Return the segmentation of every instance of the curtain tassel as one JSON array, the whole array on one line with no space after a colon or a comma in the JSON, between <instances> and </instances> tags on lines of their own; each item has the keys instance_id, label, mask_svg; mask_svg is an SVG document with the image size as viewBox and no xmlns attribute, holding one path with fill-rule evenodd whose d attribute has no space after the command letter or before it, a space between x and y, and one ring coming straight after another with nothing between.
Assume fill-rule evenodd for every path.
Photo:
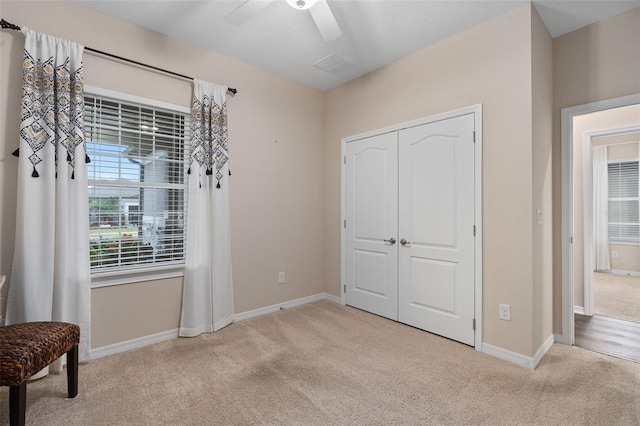
<instances>
[{"instance_id":1,"label":"curtain tassel","mask_svg":"<svg viewBox=\"0 0 640 426\"><path fill-rule=\"evenodd\" d=\"M212 169L208 168L207 167L206 174L207 175L212 175Z\"/></svg>"},{"instance_id":2,"label":"curtain tassel","mask_svg":"<svg viewBox=\"0 0 640 426\"><path fill-rule=\"evenodd\" d=\"M189 167L187 171L187 174L191 174L191 167Z\"/></svg>"},{"instance_id":3,"label":"curtain tassel","mask_svg":"<svg viewBox=\"0 0 640 426\"><path fill-rule=\"evenodd\" d=\"M218 180L216 187L217 188L219 188L217 189L221 188L220 181Z\"/></svg>"},{"instance_id":4,"label":"curtain tassel","mask_svg":"<svg viewBox=\"0 0 640 426\"><path fill-rule=\"evenodd\" d=\"M20 149L18 148L12 152L12 155L16 157L19 157L20 153Z\"/></svg>"},{"instance_id":5,"label":"curtain tassel","mask_svg":"<svg viewBox=\"0 0 640 426\"><path fill-rule=\"evenodd\" d=\"M231 176L231 171L229 168L229 176Z\"/></svg>"},{"instance_id":6,"label":"curtain tassel","mask_svg":"<svg viewBox=\"0 0 640 426\"><path fill-rule=\"evenodd\" d=\"M71 162L72 160L71 156L69 152L67 152L67 162Z\"/></svg>"},{"instance_id":7,"label":"curtain tassel","mask_svg":"<svg viewBox=\"0 0 640 426\"><path fill-rule=\"evenodd\" d=\"M32 177L37 178L39 177L39 173L37 171L35 166L33 166L33 168Z\"/></svg>"},{"instance_id":8,"label":"curtain tassel","mask_svg":"<svg viewBox=\"0 0 640 426\"><path fill-rule=\"evenodd\" d=\"M72 171L71 178L72 180L75 179L75 171Z\"/></svg>"},{"instance_id":9,"label":"curtain tassel","mask_svg":"<svg viewBox=\"0 0 640 426\"><path fill-rule=\"evenodd\" d=\"M87 155L89 154L85 154L85 163L87 163L87 164L91 162L91 160L89 156Z\"/></svg>"}]
</instances>

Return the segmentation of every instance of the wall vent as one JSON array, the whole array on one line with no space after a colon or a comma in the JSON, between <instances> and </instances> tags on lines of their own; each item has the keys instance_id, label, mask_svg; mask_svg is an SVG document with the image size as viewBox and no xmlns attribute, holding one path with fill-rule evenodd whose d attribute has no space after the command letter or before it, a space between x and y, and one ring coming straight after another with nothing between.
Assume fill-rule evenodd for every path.
<instances>
[{"instance_id":1,"label":"wall vent","mask_svg":"<svg viewBox=\"0 0 640 426\"><path fill-rule=\"evenodd\" d=\"M356 66L355 63L341 56L336 54L332 54L320 60L313 64L313 66L321 70L334 75L337 75L347 70Z\"/></svg>"}]
</instances>

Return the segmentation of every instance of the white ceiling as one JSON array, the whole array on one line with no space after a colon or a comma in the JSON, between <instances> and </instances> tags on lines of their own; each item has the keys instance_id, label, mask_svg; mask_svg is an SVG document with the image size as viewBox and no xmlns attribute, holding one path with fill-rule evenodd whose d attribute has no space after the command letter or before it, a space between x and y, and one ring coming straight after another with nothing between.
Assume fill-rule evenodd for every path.
<instances>
[{"instance_id":1,"label":"white ceiling","mask_svg":"<svg viewBox=\"0 0 640 426\"><path fill-rule=\"evenodd\" d=\"M513 9L528 1L522 0L327 0L343 34L337 40L324 42L309 12L294 10L283 0L275 0L241 25L232 25L223 18L242 4L246 0L218 1L167 0L161 1L75 0L85 6L183 41L245 62L316 89L325 91L370 72L420 49ZM640 0L535 0L534 5L554 38L593 23L640 6ZM315 68L312 64L334 53L354 62L356 66L336 75Z\"/></svg>"}]
</instances>

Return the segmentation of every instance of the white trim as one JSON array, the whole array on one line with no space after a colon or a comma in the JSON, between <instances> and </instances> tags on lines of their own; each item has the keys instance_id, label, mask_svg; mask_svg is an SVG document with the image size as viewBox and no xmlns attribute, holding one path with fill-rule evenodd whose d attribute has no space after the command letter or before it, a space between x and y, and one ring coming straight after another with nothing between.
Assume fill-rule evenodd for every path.
<instances>
[{"instance_id":1,"label":"white trim","mask_svg":"<svg viewBox=\"0 0 640 426\"><path fill-rule=\"evenodd\" d=\"M630 271L613 269L609 271L606 272L616 275L625 276L629 276L640 277L640 272L638 271Z\"/></svg>"},{"instance_id":2,"label":"white trim","mask_svg":"<svg viewBox=\"0 0 640 426\"><path fill-rule=\"evenodd\" d=\"M184 263L179 264L167 265L161 265L153 267L128 270L120 270L101 273L94 273L91 277L91 288L97 288L148 281L164 279L184 276Z\"/></svg>"},{"instance_id":3,"label":"white trim","mask_svg":"<svg viewBox=\"0 0 640 426\"><path fill-rule=\"evenodd\" d=\"M538 365L544 356L552 346L555 340L555 335L551 334L542 344L538 349L534 355L533 360L533 368L535 369Z\"/></svg>"},{"instance_id":4,"label":"white trim","mask_svg":"<svg viewBox=\"0 0 640 426\"><path fill-rule=\"evenodd\" d=\"M586 314L585 308L581 306L574 305L574 310L573 312L574 314L587 315L591 316L593 314Z\"/></svg>"},{"instance_id":5,"label":"white trim","mask_svg":"<svg viewBox=\"0 0 640 426\"><path fill-rule=\"evenodd\" d=\"M474 218L476 227L475 250L475 268L474 272L475 278L474 299L475 321L476 325L474 339L475 343L474 347L478 351L483 351L482 340L483 331L482 327L483 321L482 300L483 290L482 279L483 275L482 264L483 259L482 252L483 229L482 212L482 142L483 138L482 129L482 103L466 107L375 130L343 138L341 142L341 220L340 224L341 230L341 303L346 305L346 299L344 291L346 280L346 270L345 266L346 246L344 222L346 218L345 185L345 167L344 160L347 143L387 133L470 114L474 114L474 129L476 138L474 146L475 172L474 176L475 182L474 194L475 202L475 209Z\"/></svg>"},{"instance_id":6,"label":"white trim","mask_svg":"<svg viewBox=\"0 0 640 426\"><path fill-rule=\"evenodd\" d=\"M632 246L636 246L640 245L640 240L623 240L609 239L609 245L613 245Z\"/></svg>"},{"instance_id":7,"label":"white trim","mask_svg":"<svg viewBox=\"0 0 640 426\"><path fill-rule=\"evenodd\" d=\"M485 343L482 352L486 354L521 366L532 370L535 369L543 357L551 347L556 339L556 335L550 335L537 350L533 357L529 357L492 345Z\"/></svg>"},{"instance_id":8,"label":"white trim","mask_svg":"<svg viewBox=\"0 0 640 426\"><path fill-rule=\"evenodd\" d=\"M593 139L597 137L604 137L630 133L634 133L640 131L640 125L627 126L594 131L585 133L583 137L583 247L583 314L591 316L594 312L593 281L593 272L595 268L594 262L595 258L594 251L594 231L593 212L595 207L593 200Z\"/></svg>"},{"instance_id":9,"label":"white trim","mask_svg":"<svg viewBox=\"0 0 640 426\"><path fill-rule=\"evenodd\" d=\"M532 357L527 357L521 354L517 353L486 343L484 343L482 352L488 355L507 361L511 363L516 364L529 369L534 369L534 362Z\"/></svg>"},{"instance_id":10,"label":"white trim","mask_svg":"<svg viewBox=\"0 0 640 426\"><path fill-rule=\"evenodd\" d=\"M482 190L483 184L482 178L483 174L483 148L482 105L480 104L475 106L475 195L475 221L476 227L475 250L475 329L475 350L482 352L483 348L483 342L482 338L483 334L483 283L482 279L483 275L483 218L482 214L483 210L483 194Z\"/></svg>"},{"instance_id":11,"label":"white trim","mask_svg":"<svg viewBox=\"0 0 640 426\"><path fill-rule=\"evenodd\" d=\"M582 115L587 113L632 105L640 104L640 93L628 96L565 108L561 109L561 151L562 173L562 202L561 206L562 216L562 231L561 235L562 259L562 342L570 345L574 344L574 323L573 308L574 304L573 285L573 252L570 241L573 236L573 205L572 201L573 195L573 179L572 175L573 165L573 153L572 142L573 130L572 126L574 116Z\"/></svg>"},{"instance_id":12,"label":"white trim","mask_svg":"<svg viewBox=\"0 0 640 426\"><path fill-rule=\"evenodd\" d=\"M234 322L239 322L287 309L322 300L328 300L334 302L340 303L337 297L326 293L320 293L315 295L305 297L293 300L256 309L237 314L235 316Z\"/></svg>"},{"instance_id":13,"label":"white trim","mask_svg":"<svg viewBox=\"0 0 640 426\"><path fill-rule=\"evenodd\" d=\"M340 159L341 163L341 220L340 224L341 234L341 279L340 283L341 301L341 305L346 305L346 296L345 292L346 284L346 264L345 260L346 252L346 214L347 216L346 207L346 192L345 188L346 182L346 140L343 138L341 142L341 155Z\"/></svg>"},{"instance_id":14,"label":"white trim","mask_svg":"<svg viewBox=\"0 0 640 426\"><path fill-rule=\"evenodd\" d=\"M92 95L102 96L115 99L119 101L134 103L170 110L191 115L191 111L190 107L138 96L97 87L89 85L84 85L84 93Z\"/></svg>"},{"instance_id":15,"label":"white trim","mask_svg":"<svg viewBox=\"0 0 640 426\"><path fill-rule=\"evenodd\" d=\"M553 336L554 343L563 343L563 338L561 334L555 333Z\"/></svg>"},{"instance_id":16,"label":"white trim","mask_svg":"<svg viewBox=\"0 0 640 426\"><path fill-rule=\"evenodd\" d=\"M91 352L91 360L99 359L105 356L116 354L158 343L169 340L172 340L178 337L178 329L174 329L150 335L121 342L92 349Z\"/></svg>"}]
</instances>

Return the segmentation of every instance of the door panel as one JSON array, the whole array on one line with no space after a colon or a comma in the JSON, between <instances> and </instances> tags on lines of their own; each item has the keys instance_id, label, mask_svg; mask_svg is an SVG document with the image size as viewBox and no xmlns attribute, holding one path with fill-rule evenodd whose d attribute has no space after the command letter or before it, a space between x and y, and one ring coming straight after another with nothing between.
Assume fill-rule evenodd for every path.
<instances>
[{"instance_id":1,"label":"door panel","mask_svg":"<svg viewBox=\"0 0 640 426\"><path fill-rule=\"evenodd\" d=\"M474 146L473 142L474 116L470 114L399 131L399 238L408 240L408 244L399 246L399 321L470 345L474 345L474 230Z\"/></svg>"},{"instance_id":2,"label":"door panel","mask_svg":"<svg viewBox=\"0 0 640 426\"><path fill-rule=\"evenodd\" d=\"M353 306L397 321L398 264L397 253L397 245L385 241L397 237L397 133L389 133L346 144L345 189L345 211L346 215L345 240L346 249L345 260L346 304Z\"/></svg>"}]
</instances>

